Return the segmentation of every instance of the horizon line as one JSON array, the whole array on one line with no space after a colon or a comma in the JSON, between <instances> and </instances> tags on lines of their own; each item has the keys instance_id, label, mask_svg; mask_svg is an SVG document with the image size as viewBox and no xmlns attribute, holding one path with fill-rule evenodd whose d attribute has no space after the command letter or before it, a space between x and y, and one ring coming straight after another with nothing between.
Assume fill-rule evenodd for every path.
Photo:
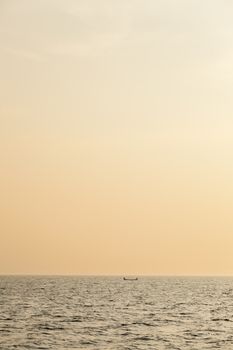
<instances>
[{"instance_id":1,"label":"horizon line","mask_svg":"<svg viewBox=\"0 0 233 350\"><path fill-rule=\"evenodd\" d=\"M127 276L148 277L233 277L233 274L126 274L128 273L122 274L79 274L73 273L67 274L51 273L47 274L43 273L0 273L0 277L8 276L31 277L29 276L34 277L32 276L39 277L122 277Z\"/></svg>"}]
</instances>

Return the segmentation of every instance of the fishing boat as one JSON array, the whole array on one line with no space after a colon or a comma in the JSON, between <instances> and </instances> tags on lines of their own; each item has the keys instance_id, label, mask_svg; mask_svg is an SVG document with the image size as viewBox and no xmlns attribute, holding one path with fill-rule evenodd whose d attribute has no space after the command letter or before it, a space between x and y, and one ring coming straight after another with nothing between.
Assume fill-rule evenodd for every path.
<instances>
[{"instance_id":1,"label":"fishing boat","mask_svg":"<svg viewBox=\"0 0 233 350\"><path fill-rule=\"evenodd\" d=\"M137 276L136 278L129 278L123 277L123 280L126 281L137 281L138 280Z\"/></svg>"}]
</instances>

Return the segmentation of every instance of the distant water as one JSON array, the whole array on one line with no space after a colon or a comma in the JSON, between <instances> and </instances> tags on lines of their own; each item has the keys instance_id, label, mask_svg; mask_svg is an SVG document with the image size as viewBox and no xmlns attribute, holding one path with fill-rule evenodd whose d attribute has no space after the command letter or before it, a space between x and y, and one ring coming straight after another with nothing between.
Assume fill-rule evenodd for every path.
<instances>
[{"instance_id":1,"label":"distant water","mask_svg":"<svg viewBox=\"0 0 233 350\"><path fill-rule=\"evenodd\" d=\"M121 349L151 349L155 350L170 349L202 349L233 349L233 278L159 278L151 277L141 278L137 281L124 281L119 277L0 277L0 350L23 349L54 349L58 350L71 349L110 350Z\"/></svg>"}]
</instances>

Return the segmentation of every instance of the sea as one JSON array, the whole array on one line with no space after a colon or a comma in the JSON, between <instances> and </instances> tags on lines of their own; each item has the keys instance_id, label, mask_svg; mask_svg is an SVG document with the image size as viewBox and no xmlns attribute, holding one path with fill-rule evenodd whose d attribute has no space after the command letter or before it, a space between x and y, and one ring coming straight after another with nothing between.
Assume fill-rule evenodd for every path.
<instances>
[{"instance_id":1,"label":"sea","mask_svg":"<svg viewBox=\"0 0 233 350\"><path fill-rule=\"evenodd\" d=\"M159 350L167 349L178 350L233 349L233 278L221 277L139 277L137 281L125 280L120 276L116 277L36 276L0 276L0 350L27 349L50 349L63 350L67 349L102 350L144 350L148 349Z\"/></svg>"}]
</instances>

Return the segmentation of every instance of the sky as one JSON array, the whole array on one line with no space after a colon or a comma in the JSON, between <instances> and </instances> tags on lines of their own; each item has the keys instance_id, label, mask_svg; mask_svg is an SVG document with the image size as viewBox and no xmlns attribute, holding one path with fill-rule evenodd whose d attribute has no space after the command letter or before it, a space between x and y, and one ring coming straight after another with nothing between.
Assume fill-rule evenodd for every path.
<instances>
[{"instance_id":1,"label":"sky","mask_svg":"<svg viewBox=\"0 0 233 350\"><path fill-rule=\"evenodd\" d=\"M226 0L49 0L0 0L0 214L0 274L169 275L233 275L233 222L232 218L233 200L233 97L233 3Z\"/></svg>"}]
</instances>

